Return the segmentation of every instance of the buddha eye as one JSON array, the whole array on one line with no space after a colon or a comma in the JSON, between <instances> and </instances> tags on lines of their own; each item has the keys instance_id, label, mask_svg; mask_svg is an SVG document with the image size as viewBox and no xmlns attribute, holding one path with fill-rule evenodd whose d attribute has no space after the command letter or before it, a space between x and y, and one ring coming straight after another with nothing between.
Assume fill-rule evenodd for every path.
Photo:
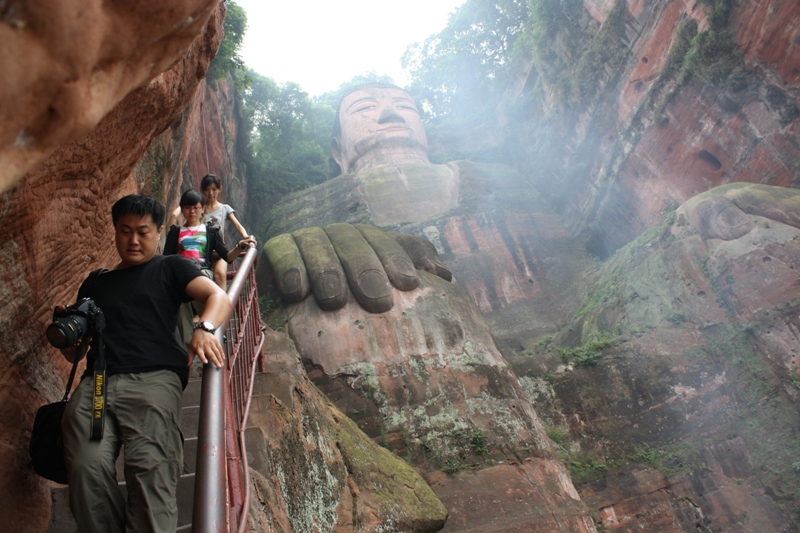
<instances>
[{"instance_id":1,"label":"buddha eye","mask_svg":"<svg viewBox=\"0 0 800 533\"><path fill-rule=\"evenodd\" d=\"M354 112L361 112L376 108L375 104L365 104L356 108Z\"/></svg>"}]
</instances>

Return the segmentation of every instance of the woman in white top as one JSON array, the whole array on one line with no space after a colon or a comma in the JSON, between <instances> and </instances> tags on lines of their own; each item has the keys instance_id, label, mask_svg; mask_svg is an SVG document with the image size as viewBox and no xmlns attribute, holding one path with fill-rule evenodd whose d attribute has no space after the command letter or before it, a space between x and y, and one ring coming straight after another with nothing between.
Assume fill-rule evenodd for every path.
<instances>
[{"instance_id":1,"label":"woman in white top","mask_svg":"<svg viewBox=\"0 0 800 533\"><path fill-rule=\"evenodd\" d=\"M220 235L224 240L226 220L230 222L244 239L251 239L255 242L253 236L249 235L234 214L234 210L230 205L218 202L218 196L222 189L220 179L213 174L208 174L201 181L200 187L205 200L202 222L207 226L219 228ZM215 255L213 261L214 279L217 284L224 289L226 288L227 268L227 263Z\"/></svg>"}]
</instances>

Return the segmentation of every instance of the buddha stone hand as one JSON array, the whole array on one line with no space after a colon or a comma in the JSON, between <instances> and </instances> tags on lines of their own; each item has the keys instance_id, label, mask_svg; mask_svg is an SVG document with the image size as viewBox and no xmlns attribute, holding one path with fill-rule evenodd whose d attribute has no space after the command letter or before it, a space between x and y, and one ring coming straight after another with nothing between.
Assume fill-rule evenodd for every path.
<instances>
[{"instance_id":1,"label":"buddha stone hand","mask_svg":"<svg viewBox=\"0 0 800 533\"><path fill-rule=\"evenodd\" d=\"M440 260L433 245L424 238L410 235L387 233L371 225L338 223L320 227L311 227L274 237L265 244L264 252L268 260L272 276L285 303L289 304L301 302L312 292L320 308L327 311L339 310L348 303L348 292L352 292L360 306L370 313L383 313L393 308L392 287L404 291L414 290L420 282L415 269L425 270L448 281L452 280L452 274Z\"/></svg>"}]
</instances>

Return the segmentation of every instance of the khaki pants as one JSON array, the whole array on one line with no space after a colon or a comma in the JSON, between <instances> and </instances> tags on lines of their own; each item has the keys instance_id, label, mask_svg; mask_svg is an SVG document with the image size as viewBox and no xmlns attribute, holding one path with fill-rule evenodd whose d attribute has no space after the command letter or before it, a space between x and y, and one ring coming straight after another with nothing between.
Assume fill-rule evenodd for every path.
<instances>
[{"instance_id":1,"label":"khaki pants","mask_svg":"<svg viewBox=\"0 0 800 533\"><path fill-rule=\"evenodd\" d=\"M83 379L69 401L62 423L66 466L69 474L69 491L70 507L81 533L162 532L174 533L177 526L177 485L183 466L183 439L180 429L182 386L179 375L171 371L163 371L109 376L107 382L107 403L104 436L99 442L89 440L92 408L92 379ZM115 465L121 446L125 447L125 464L124 473L128 495L127 504L117 484Z\"/></svg>"}]
</instances>

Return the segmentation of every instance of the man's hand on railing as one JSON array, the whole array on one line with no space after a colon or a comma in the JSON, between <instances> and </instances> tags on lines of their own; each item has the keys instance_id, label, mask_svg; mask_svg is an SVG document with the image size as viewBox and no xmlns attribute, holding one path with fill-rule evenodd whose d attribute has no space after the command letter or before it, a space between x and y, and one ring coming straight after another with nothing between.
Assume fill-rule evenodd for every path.
<instances>
[{"instance_id":1,"label":"man's hand on railing","mask_svg":"<svg viewBox=\"0 0 800 533\"><path fill-rule=\"evenodd\" d=\"M370 225L332 224L327 226L306 228L290 234L282 234L269 240L263 248L282 299L288 304L300 302L312 292L320 308L329 312L344 307L348 299L348 287L362 308L373 313L385 312L393 308L392 287L405 291L414 290L420 282L415 269L425 270L448 281L452 280L452 274L440 260L433 245L425 239L417 236L385 232Z\"/></svg>"}]
</instances>

